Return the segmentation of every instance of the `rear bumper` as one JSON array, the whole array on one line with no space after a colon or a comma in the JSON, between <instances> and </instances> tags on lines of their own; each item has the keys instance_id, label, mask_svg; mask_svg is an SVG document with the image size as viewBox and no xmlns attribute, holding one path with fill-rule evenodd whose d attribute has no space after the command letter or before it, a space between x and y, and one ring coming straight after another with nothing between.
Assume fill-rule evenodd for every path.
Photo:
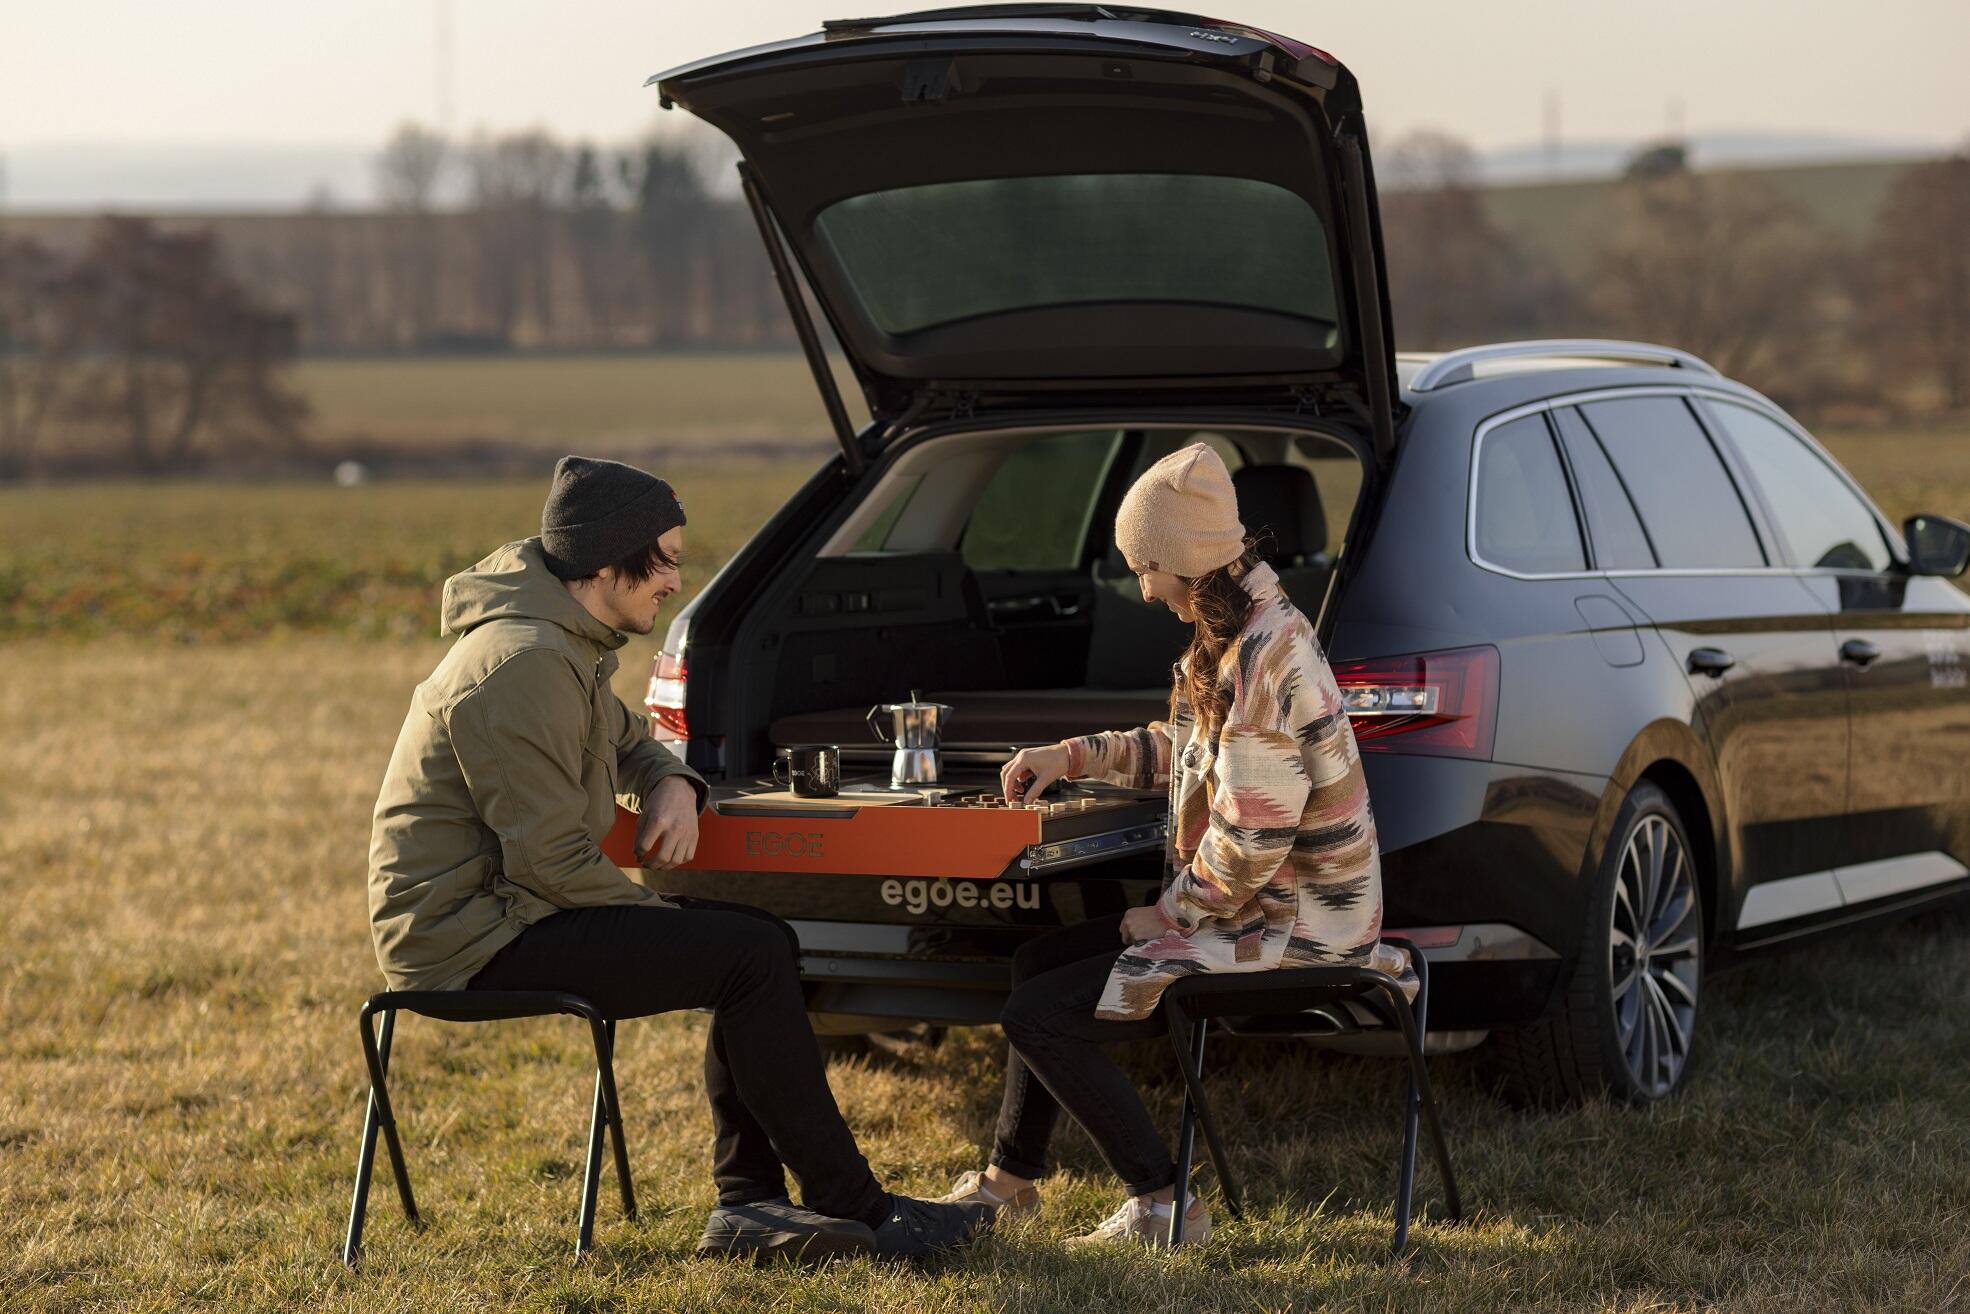
<instances>
[{"instance_id":1,"label":"rear bumper","mask_svg":"<svg viewBox=\"0 0 1970 1314\"><path fill-rule=\"evenodd\" d=\"M877 1024L923 1021L951 1025L995 1024L1010 987L1009 959L911 957L914 928L881 924L793 921L802 943L802 970L810 1012ZM1450 928L1415 928L1414 937L1429 942L1422 950L1430 966L1432 986L1429 1021L1431 1031L1487 1028L1531 1022L1541 1017L1559 981L1560 958L1552 948L1520 928L1501 922ZM1404 928L1389 927L1389 935L1405 934ZM839 1021L833 1029L857 1029Z\"/></svg>"}]
</instances>

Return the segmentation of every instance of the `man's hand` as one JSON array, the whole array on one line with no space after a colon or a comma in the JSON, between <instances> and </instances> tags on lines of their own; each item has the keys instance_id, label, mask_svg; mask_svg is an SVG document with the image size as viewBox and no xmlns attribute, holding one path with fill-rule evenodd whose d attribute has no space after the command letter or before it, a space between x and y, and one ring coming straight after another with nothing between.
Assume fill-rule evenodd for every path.
<instances>
[{"instance_id":1,"label":"man's hand","mask_svg":"<svg viewBox=\"0 0 1970 1314\"><path fill-rule=\"evenodd\" d=\"M1123 915L1120 928L1121 938L1126 945L1162 937L1171 930L1155 905L1132 908Z\"/></svg>"},{"instance_id":2,"label":"man's hand","mask_svg":"<svg viewBox=\"0 0 1970 1314\"><path fill-rule=\"evenodd\" d=\"M638 864L646 869L667 870L692 860L699 837L697 793L689 779L680 775L665 777L645 799L636 832L635 851Z\"/></svg>"}]
</instances>

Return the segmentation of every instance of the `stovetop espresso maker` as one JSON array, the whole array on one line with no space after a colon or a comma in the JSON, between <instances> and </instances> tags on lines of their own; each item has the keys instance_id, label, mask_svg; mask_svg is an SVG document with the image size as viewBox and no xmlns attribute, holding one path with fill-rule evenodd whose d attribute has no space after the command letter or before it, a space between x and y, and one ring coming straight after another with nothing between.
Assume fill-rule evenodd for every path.
<instances>
[{"instance_id":1,"label":"stovetop espresso maker","mask_svg":"<svg viewBox=\"0 0 1970 1314\"><path fill-rule=\"evenodd\" d=\"M938 784L941 773L939 750L940 735L953 710L949 705L921 701L919 691L912 690L910 702L879 704L871 708L866 719L872 731L882 742L894 745L891 782L892 787ZM891 718L892 724L887 730L879 721L880 716Z\"/></svg>"}]
</instances>

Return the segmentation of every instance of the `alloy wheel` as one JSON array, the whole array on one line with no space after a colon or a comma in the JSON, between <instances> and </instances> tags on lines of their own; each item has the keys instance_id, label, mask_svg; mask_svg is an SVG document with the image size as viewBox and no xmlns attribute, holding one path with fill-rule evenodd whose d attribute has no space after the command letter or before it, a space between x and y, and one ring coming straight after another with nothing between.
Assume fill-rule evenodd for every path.
<instances>
[{"instance_id":1,"label":"alloy wheel","mask_svg":"<svg viewBox=\"0 0 1970 1314\"><path fill-rule=\"evenodd\" d=\"M1677 830L1658 812L1641 816L1626 838L1611 907L1609 978L1618 1049L1637 1091L1650 1099L1664 1097L1677 1085L1689 1057L1696 1018L1701 976L1701 923L1694 869Z\"/></svg>"}]
</instances>

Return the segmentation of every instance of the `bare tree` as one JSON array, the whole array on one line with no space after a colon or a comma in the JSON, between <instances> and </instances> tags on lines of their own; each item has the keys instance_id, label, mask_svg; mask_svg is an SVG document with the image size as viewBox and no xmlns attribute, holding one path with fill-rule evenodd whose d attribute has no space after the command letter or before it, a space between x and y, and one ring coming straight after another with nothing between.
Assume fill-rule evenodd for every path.
<instances>
[{"instance_id":1,"label":"bare tree","mask_svg":"<svg viewBox=\"0 0 1970 1314\"><path fill-rule=\"evenodd\" d=\"M376 159L377 192L385 208L398 217L391 226L388 261L391 267L390 295L403 309L391 316L400 340L414 344L428 338L437 324L439 242L433 212L450 157L450 145L443 136L411 122L400 126Z\"/></svg>"},{"instance_id":2,"label":"bare tree","mask_svg":"<svg viewBox=\"0 0 1970 1314\"><path fill-rule=\"evenodd\" d=\"M449 161L450 145L443 136L414 123L406 123L398 127L375 161L378 196L387 209L412 213L428 212L435 207L439 186Z\"/></svg>"},{"instance_id":3,"label":"bare tree","mask_svg":"<svg viewBox=\"0 0 1970 1314\"><path fill-rule=\"evenodd\" d=\"M1383 187L1381 210L1394 329L1405 348L1444 348L1525 331L1565 295L1560 279L1549 270L1537 270L1490 218L1476 184L1476 160L1468 144L1447 134L1425 130L1399 139L1376 166Z\"/></svg>"},{"instance_id":4,"label":"bare tree","mask_svg":"<svg viewBox=\"0 0 1970 1314\"><path fill-rule=\"evenodd\" d=\"M80 288L71 265L33 241L0 237L0 478L17 477L31 468L44 424L57 411L74 375L83 344L84 321L80 311Z\"/></svg>"},{"instance_id":5,"label":"bare tree","mask_svg":"<svg viewBox=\"0 0 1970 1314\"><path fill-rule=\"evenodd\" d=\"M510 343L530 302L535 333L550 341L554 334L552 283L553 214L563 202L571 164L568 150L548 133L538 130L477 142L469 153L467 164L478 239L477 254L482 285L497 334Z\"/></svg>"},{"instance_id":6,"label":"bare tree","mask_svg":"<svg viewBox=\"0 0 1970 1314\"><path fill-rule=\"evenodd\" d=\"M624 157L623 177L635 195L634 229L649 283L653 333L659 346L693 338L693 311L699 291L696 277L712 209L698 162L689 145L653 139L645 143L638 157Z\"/></svg>"},{"instance_id":7,"label":"bare tree","mask_svg":"<svg viewBox=\"0 0 1970 1314\"><path fill-rule=\"evenodd\" d=\"M287 447L297 446L305 404L275 376L296 351L294 318L259 307L222 271L210 233L162 233L145 220L112 217L101 220L78 272L79 285L88 298L88 324L97 362L94 386L78 390L73 410L78 418L121 426L131 464L141 472L154 473L186 465L215 435L232 445L272 438Z\"/></svg>"},{"instance_id":8,"label":"bare tree","mask_svg":"<svg viewBox=\"0 0 1970 1314\"><path fill-rule=\"evenodd\" d=\"M591 144L583 142L575 153L570 190L568 227L587 333L610 338L617 318L619 272L628 254L621 249L619 215L611 197L600 154Z\"/></svg>"},{"instance_id":9,"label":"bare tree","mask_svg":"<svg viewBox=\"0 0 1970 1314\"><path fill-rule=\"evenodd\" d=\"M1767 182L1749 174L1672 174L1624 181L1611 189L1585 298L1608 332L1658 341L1698 353L1732 376L1762 374L1767 382L1789 381L1803 359L1799 349L1822 330L1831 275L1840 255L1834 243Z\"/></svg>"},{"instance_id":10,"label":"bare tree","mask_svg":"<svg viewBox=\"0 0 1970 1314\"><path fill-rule=\"evenodd\" d=\"M1881 372L1899 380L1925 376L1934 381L1944 405L1953 410L1970 409L1970 152L1908 167L1900 174L1880 212L1865 263L1864 318Z\"/></svg>"}]
</instances>

